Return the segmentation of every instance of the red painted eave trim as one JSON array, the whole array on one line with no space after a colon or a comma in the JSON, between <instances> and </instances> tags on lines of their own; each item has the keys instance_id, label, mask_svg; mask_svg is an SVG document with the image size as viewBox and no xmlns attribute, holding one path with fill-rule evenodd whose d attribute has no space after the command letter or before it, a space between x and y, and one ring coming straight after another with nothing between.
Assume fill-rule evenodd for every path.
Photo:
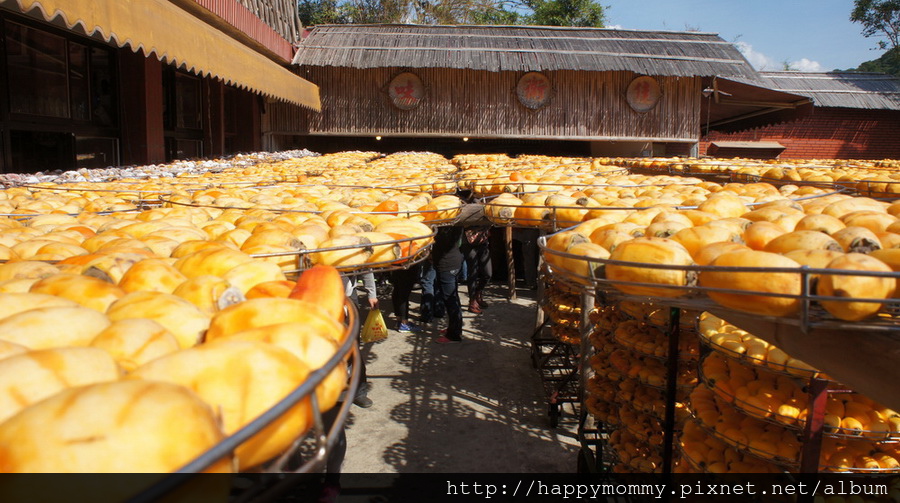
<instances>
[{"instance_id":1,"label":"red painted eave trim","mask_svg":"<svg viewBox=\"0 0 900 503\"><path fill-rule=\"evenodd\" d=\"M291 43L236 0L192 0L214 14L235 28L253 39L286 62L290 62L294 54L294 49Z\"/></svg>"}]
</instances>

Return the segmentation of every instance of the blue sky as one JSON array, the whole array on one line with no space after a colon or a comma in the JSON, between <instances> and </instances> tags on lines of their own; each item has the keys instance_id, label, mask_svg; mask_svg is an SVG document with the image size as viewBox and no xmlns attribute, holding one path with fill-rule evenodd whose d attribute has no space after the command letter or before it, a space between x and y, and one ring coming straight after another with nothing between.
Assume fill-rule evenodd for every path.
<instances>
[{"instance_id":1,"label":"blue sky","mask_svg":"<svg viewBox=\"0 0 900 503\"><path fill-rule=\"evenodd\" d=\"M606 8L607 26L629 29L694 30L717 33L726 41L735 42L754 67L760 70L781 70L784 62L790 62L794 69L806 71L826 71L856 67L859 63L879 57L884 51L870 49L877 47L877 38L864 38L861 33L861 25L848 21L853 4L852 0L630 0L599 0Z\"/></svg>"}]
</instances>

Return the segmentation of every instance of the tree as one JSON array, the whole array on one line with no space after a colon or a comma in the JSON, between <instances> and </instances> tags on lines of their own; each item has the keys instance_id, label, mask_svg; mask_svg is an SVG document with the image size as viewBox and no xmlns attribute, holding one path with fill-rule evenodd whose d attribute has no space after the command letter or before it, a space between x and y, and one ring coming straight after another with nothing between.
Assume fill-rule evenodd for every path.
<instances>
[{"instance_id":1,"label":"tree","mask_svg":"<svg viewBox=\"0 0 900 503\"><path fill-rule=\"evenodd\" d=\"M336 0L300 0L298 3L298 12L299 18L303 26L310 26L320 24L344 24L341 12Z\"/></svg>"},{"instance_id":2,"label":"tree","mask_svg":"<svg viewBox=\"0 0 900 503\"><path fill-rule=\"evenodd\" d=\"M583 26L602 27L605 19L603 6L593 0L300 0L298 6L299 18L305 27L320 24L347 24L384 23L517 25Z\"/></svg>"},{"instance_id":3,"label":"tree","mask_svg":"<svg viewBox=\"0 0 900 503\"><path fill-rule=\"evenodd\" d=\"M874 72L890 74L895 76L900 77L900 48L896 48L885 52L882 56L877 59L861 63L858 68L847 70L850 71Z\"/></svg>"},{"instance_id":4,"label":"tree","mask_svg":"<svg viewBox=\"0 0 900 503\"><path fill-rule=\"evenodd\" d=\"M900 0L854 0L854 8L850 17L851 21L862 24L863 28L862 33L865 37L878 36L883 36L887 37L889 44L884 41L879 41L878 44L881 49L897 49L900 45Z\"/></svg>"},{"instance_id":5,"label":"tree","mask_svg":"<svg viewBox=\"0 0 900 503\"><path fill-rule=\"evenodd\" d=\"M605 18L603 6L592 0L526 0L527 5L534 13L528 17L529 24L551 26L600 27L604 25Z\"/></svg>"},{"instance_id":6,"label":"tree","mask_svg":"<svg viewBox=\"0 0 900 503\"><path fill-rule=\"evenodd\" d=\"M341 7L345 23L351 24L401 23L408 10L408 3L404 0L349 0L342 4Z\"/></svg>"}]
</instances>

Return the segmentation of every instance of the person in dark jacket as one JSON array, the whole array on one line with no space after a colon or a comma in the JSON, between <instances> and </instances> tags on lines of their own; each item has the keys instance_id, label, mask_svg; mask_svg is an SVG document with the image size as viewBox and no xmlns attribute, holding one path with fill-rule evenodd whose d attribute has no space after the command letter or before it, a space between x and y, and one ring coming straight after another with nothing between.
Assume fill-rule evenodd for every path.
<instances>
[{"instance_id":1,"label":"person in dark jacket","mask_svg":"<svg viewBox=\"0 0 900 503\"><path fill-rule=\"evenodd\" d=\"M492 275L492 268L489 244L490 227L469 227L465 229L461 248L468 273L466 280L469 299L468 311L477 314L482 313L482 309L487 308L488 304L483 297L483 292Z\"/></svg>"},{"instance_id":2,"label":"person in dark jacket","mask_svg":"<svg viewBox=\"0 0 900 503\"><path fill-rule=\"evenodd\" d=\"M464 258L460 248L463 232L463 227L448 226L440 228L437 232L432 250L432 261L436 274L436 283L440 287L435 289L436 300L443 301L448 319L448 326L445 334L434 341L442 344L462 342L462 313L458 290L458 277Z\"/></svg>"},{"instance_id":3,"label":"person in dark jacket","mask_svg":"<svg viewBox=\"0 0 900 503\"><path fill-rule=\"evenodd\" d=\"M397 323L397 331L401 333L414 333L420 331L420 327L411 322L409 318L409 303L411 294L415 284L420 275L420 269L417 265L407 269L399 269L391 272L391 280L393 287L391 295L394 312Z\"/></svg>"}]
</instances>

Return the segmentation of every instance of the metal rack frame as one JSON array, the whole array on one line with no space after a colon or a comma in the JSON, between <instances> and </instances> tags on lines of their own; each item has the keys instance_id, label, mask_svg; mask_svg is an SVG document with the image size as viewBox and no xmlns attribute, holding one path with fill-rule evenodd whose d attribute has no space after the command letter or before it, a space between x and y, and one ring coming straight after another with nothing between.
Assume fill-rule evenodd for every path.
<instances>
[{"instance_id":1,"label":"metal rack frame","mask_svg":"<svg viewBox=\"0 0 900 503\"><path fill-rule=\"evenodd\" d=\"M580 378L580 355L576 350L576 346L562 341L546 334L551 322L545 315L541 305L546 293L548 277L541 275L538 280L538 306L534 330L531 337L531 354L532 364L539 374L544 385L547 396L549 422L552 428L557 428L561 414L560 405L564 403L580 404L582 384ZM579 326L583 343L585 336L584 325L588 308L582 296L582 318Z\"/></svg>"},{"instance_id":2,"label":"metal rack frame","mask_svg":"<svg viewBox=\"0 0 900 503\"><path fill-rule=\"evenodd\" d=\"M360 358L358 342L360 325L358 309L349 299L345 299L345 337L335 354L320 368L310 373L306 380L266 411L175 472L131 498L127 503L146 503L157 501L221 459L233 453L239 446L287 413L304 399L310 399L314 425L311 430L297 439L282 455L266 464L261 471L268 473L310 473L320 469L324 464L348 418L352 399L345 400L338 405L340 409L331 429L326 431L323 419L324 411L320 409L315 391L325 378L343 361L352 356L354 360ZM344 395L348 397L354 396L359 385L360 369L359 365L350 365L349 383ZM300 448L306 442L313 442L315 454L300 463L295 459ZM248 487L245 491L259 493L274 489L267 487ZM258 482L265 484L267 481L260 478ZM286 478L281 483L290 483Z\"/></svg>"}]
</instances>

